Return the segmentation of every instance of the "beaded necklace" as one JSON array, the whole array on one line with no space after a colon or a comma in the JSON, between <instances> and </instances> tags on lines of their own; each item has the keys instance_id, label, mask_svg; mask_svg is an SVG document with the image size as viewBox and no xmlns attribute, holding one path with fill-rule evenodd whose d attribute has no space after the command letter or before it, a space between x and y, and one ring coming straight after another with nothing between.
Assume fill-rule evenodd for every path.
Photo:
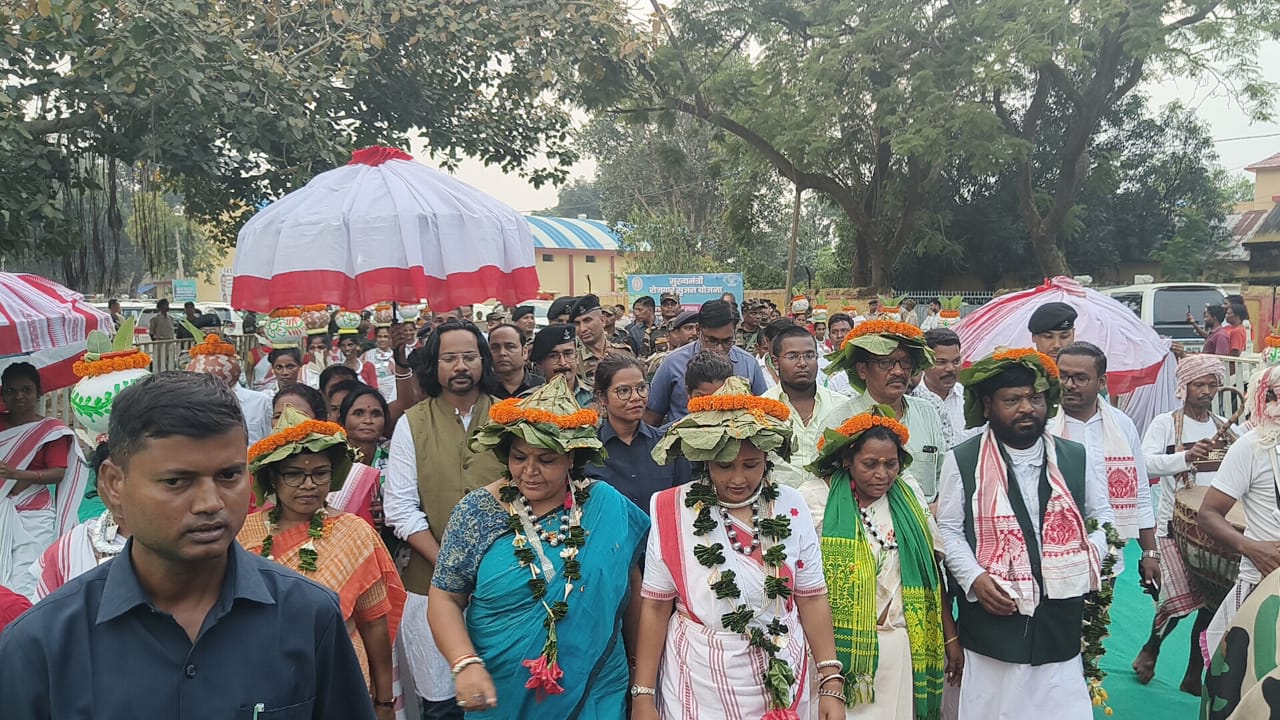
<instances>
[{"instance_id":1,"label":"beaded necklace","mask_svg":"<svg viewBox=\"0 0 1280 720\"><path fill-rule=\"evenodd\" d=\"M700 564L712 570L710 586L717 599L728 600L733 609L721 615L721 622L727 630L745 635L750 646L762 651L768 659L762 677L772 711L791 708L792 688L796 681L794 669L776 654L787 645L788 628L779 618L781 607L793 594L790 579L780 574L788 556L782 541L791 535L790 520L785 514L772 515L779 491L765 476L757 495L751 502L753 510L753 542L751 551L747 551L738 540L724 503L720 501L709 478L705 476L689 485L684 504L696 513L693 533L702 538L702 543L694 546L693 553ZM710 543L706 536L718 526L711 512L712 507L719 507L731 545L739 553L749 554L763 542L763 558L766 569L761 607L770 602L774 603L778 611L768 626L750 625L761 612L744 601L733 570L719 567L725 563L724 546L720 543Z\"/></svg>"}]
</instances>

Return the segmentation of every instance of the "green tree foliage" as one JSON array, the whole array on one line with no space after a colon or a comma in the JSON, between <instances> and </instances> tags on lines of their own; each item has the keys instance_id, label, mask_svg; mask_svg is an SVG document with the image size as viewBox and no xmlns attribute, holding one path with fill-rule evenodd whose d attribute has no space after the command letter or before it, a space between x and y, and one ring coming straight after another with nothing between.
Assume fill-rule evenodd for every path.
<instances>
[{"instance_id":1,"label":"green tree foliage","mask_svg":"<svg viewBox=\"0 0 1280 720\"><path fill-rule=\"evenodd\" d=\"M559 189L557 206L535 212L532 214L547 217L576 218L580 216L590 219L603 220L604 216L601 193L595 181L583 178L575 178Z\"/></svg>"},{"instance_id":2,"label":"green tree foliage","mask_svg":"<svg viewBox=\"0 0 1280 720\"><path fill-rule=\"evenodd\" d=\"M1255 61L1261 39L1280 37L1280 5L1272 0L1146 0L1091 0L1084 2L993 0L979 3L948 3L976 46L986 48L986 58L974 68L974 81L1019 149L1014 187L1035 260L1044 275L1066 274L1071 266L1068 245L1080 213L1079 205L1094 167L1092 146L1109 113L1123 106L1134 87L1151 74L1196 77L1209 74L1233 87L1254 119L1269 119L1275 84ZM1054 163L1046 166L1038 156L1042 150L1053 153Z\"/></svg>"},{"instance_id":3,"label":"green tree foliage","mask_svg":"<svg viewBox=\"0 0 1280 720\"><path fill-rule=\"evenodd\" d=\"M157 170L166 190L181 197L187 214L210 227L220 241L229 241L238 222L237 211L296 188L318 172L345 162L351 149L377 142L404 146L411 132L426 138L430 153L449 166L465 155L526 175L535 183L562 179L575 156L567 141L571 117L560 95L589 98L588 82L608 82L625 47L626 10L615 0L578 0L572 4L513 0L96 0L35 0L4 3L0 10L5 42L0 44L0 166L7 178L0 192L0 250L12 252L44 239L66 213L68 190L90 181L81 168L96 162L148 163ZM114 198L110 214L120 215L120 198Z\"/></svg>"}]
</instances>

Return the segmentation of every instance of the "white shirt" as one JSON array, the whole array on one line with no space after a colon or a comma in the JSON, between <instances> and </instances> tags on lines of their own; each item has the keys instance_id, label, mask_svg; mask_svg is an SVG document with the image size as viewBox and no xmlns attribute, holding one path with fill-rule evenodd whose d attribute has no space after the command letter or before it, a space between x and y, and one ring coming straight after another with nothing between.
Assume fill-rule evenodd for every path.
<instances>
[{"instance_id":1,"label":"white shirt","mask_svg":"<svg viewBox=\"0 0 1280 720\"><path fill-rule=\"evenodd\" d=\"M817 385L813 413L807 425L802 419L782 387L778 385L765 392L762 397L780 401L792 411L788 422L793 432L793 450L790 461L783 461L780 457L770 456L773 466L772 477L781 483L797 489L804 498L814 518L814 525L820 530L829 487L823 480L803 469L818 456L817 443L826 427L836 427L855 414L850 399Z\"/></svg>"},{"instance_id":2,"label":"white shirt","mask_svg":"<svg viewBox=\"0 0 1280 720\"><path fill-rule=\"evenodd\" d=\"M273 409L272 398L266 394L245 388L237 384L234 389L244 417L250 446L271 434Z\"/></svg>"},{"instance_id":3,"label":"white shirt","mask_svg":"<svg viewBox=\"0 0 1280 720\"><path fill-rule=\"evenodd\" d=\"M418 488L417 458L416 447L407 415L402 415L395 425L389 449L383 491L384 514L386 523L391 526L398 539L407 540L410 536L430 529L429 521L421 506ZM474 406L466 414L457 412L465 428L470 426ZM445 523L449 518L440 518L436 522Z\"/></svg>"},{"instance_id":4,"label":"white shirt","mask_svg":"<svg viewBox=\"0 0 1280 720\"><path fill-rule=\"evenodd\" d=\"M1265 451L1259 444L1256 431L1249 431L1229 447L1211 486L1242 503L1246 518L1245 538L1258 541L1280 541L1280 512L1277 508L1275 476L1273 472L1272 461L1277 451L1273 448ZM1261 582L1260 572L1247 556L1241 556L1239 579L1254 584Z\"/></svg>"},{"instance_id":5,"label":"white shirt","mask_svg":"<svg viewBox=\"0 0 1280 720\"><path fill-rule=\"evenodd\" d=\"M973 582L986 571L977 561L976 557L965 536L964 525L966 514L973 512L966 507L963 483L954 453L949 451L943 463L937 511L938 526L945 546L945 564L972 602L978 601L971 589ZM1101 477L1101 465L1087 462L1085 472L1085 520L1098 520L1099 529L1089 534L1089 539L1097 549L1099 558L1105 558L1108 550L1103 524L1114 520L1107 493L1105 479ZM1009 456L1013 476L1027 508L1040 508L1039 483L1044 451L1043 440L1024 450L1004 447ZM1031 522L1042 547L1041 515L1033 510L1030 514Z\"/></svg>"},{"instance_id":6,"label":"white shirt","mask_svg":"<svg viewBox=\"0 0 1280 720\"><path fill-rule=\"evenodd\" d=\"M913 396L932 401L941 409L943 418L950 427L951 435L949 439L952 446L982 432L982 427L965 429L964 404L964 389L960 383L956 383L946 398L933 391L923 381L911 391Z\"/></svg>"},{"instance_id":7,"label":"white shirt","mask_svg":"<svg viewBox=\"0 0 1280 720\"><path fill-rule=\"evenodd\" d=\"M1174 437L1174 422L1172 412L1155 416L1143 439L1144 462L1151 478L1160 478L1159 497L1156 528L1158 537L1166 537L1173 514L1176 492L1181 488L1174 475L1192 470L1185 451L1169 454L1168 449L1178 444ZM1198 441L1209 439L1217 433L1217 427L1212 420L1198 421L1184 415L1181 441L1187 449ZM1216 476L1217 472L1198 472L1193 475L1196 486L1210 485ZM1238 435L1243 433L1237 426L1231 428Z\"/></svg>"}]
</instances>

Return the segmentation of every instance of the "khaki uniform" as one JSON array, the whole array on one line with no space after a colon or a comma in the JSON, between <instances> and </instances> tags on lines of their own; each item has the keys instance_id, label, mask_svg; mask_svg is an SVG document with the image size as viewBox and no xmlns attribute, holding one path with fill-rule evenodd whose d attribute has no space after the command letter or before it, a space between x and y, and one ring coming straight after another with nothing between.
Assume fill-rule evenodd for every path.
<instances>
[{"instance_id":1,"label":"khaki uniform","mask_svg":"<svg viewBox=\"0 0 1280 720\"><path fill-rule=\"evenodd\" d=\"M752 331L747 331L741 323L735 328L735 344L749 353L754 354L756 346L763 329L759 327Z\"/></svg>"},{"instance_id":2,"label":"khaki uniform","mask_svg":"<svg viewBox=\"0 0 1280 720\"><path fill-rule=\"evenodd\" d=\"M635 356L630 344L623 343L607 342L603 352L598 355L586 346L580 339L575 337L575 344L578 360L578 374L580 383L589 390L594 389L594 373L596 365L608 354L624 354L630 356Z\"/></svg>"}]
</instances>

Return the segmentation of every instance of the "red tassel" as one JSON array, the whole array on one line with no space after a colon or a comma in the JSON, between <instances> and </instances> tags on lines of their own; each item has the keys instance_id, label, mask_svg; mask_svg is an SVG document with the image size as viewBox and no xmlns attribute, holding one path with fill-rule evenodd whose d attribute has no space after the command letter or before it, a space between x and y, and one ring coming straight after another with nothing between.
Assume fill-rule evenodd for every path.
<instances>
[{"instance_id":1,"label":"red tassel","mask_svg":"<svg viewBox=\"0 0 1280 720\"><path fill-rule=\"evenodd\" d=\"M390 160L413 160L412 156L396 148L384 146L370 146L353 152L349 164L363 164L376 167Z\"/></svg>"}]
</instances>

